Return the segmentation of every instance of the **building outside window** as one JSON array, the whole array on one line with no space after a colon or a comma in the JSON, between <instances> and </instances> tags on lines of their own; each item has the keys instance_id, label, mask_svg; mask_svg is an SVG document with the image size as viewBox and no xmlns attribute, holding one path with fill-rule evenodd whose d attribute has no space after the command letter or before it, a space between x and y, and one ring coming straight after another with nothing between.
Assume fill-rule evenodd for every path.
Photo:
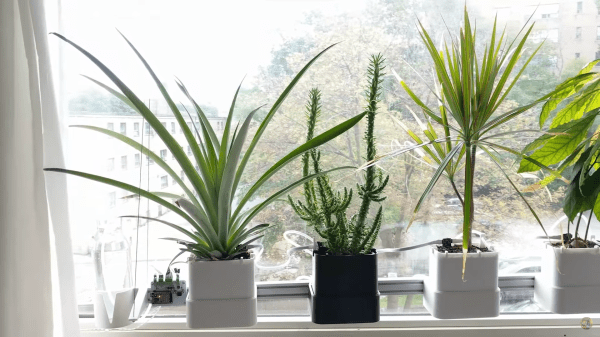
<instances>
[{"instance_id":1,"label":"building outside window","mask_svg":"<svg viewBox=\"0 0 600 337\"><path fill-rule=\"evenodd\" d=\"M110 122L108 122L107 125L107 129L111 131L114 131L114 123Z\"/></svg>"},{"instance_id":2,"label":"building outside window","mask_svg":"<svg viewBox=\"0 0 600 337\"><path fill-rule=\"evenodd\" d=\"M127 170L127 156L121 156L121 169L123 170Z\"/></svg>"},{"instance_id":3,"label":"building outside window","mask_svg":"<svg viewBox=\"0 0 600 337\"><path fill-rule=\"evenodd\" d=\"M145 122L145 129L144 133L147 135L153 136L154 135L154 131L150 126L148 122Z\"/></svg>"},{"instance_id":4,"label":"building outside window","mask_svg":"<svg viewBox=\"0 0 600 337\"><path fill-rule=\"evenodd\" d=\"M192 151L190 146L188 144L187 149L187 153L188 155L192 155Z\"/></svg>"},{"instance_id":5,"label":"building outside window","mask_svg":"<svg viewBox=\"0 0 600 337\"><path fill-rule=\"evenodd\" d=\"M114 169L114 158L109 158L107 161L107 171L113 171Z\"/></svg>"},{"instance_id":6,"label":"building outside window","mask_svg":"<svg viewBox=\"0 0 600 337\"><path fill-rule=\"evenodd\" d=\"M165 149L161 150L160 151L160 156L163 161L166 160L167 160L167 150Z\"/></svg>"},{"instance_id":7,"label":"building outside window","mask_svg":"<svg viewBox=\"0 0 600 337\"><path fill-rule=\"evenodd\" d=\"M580 39L582 36L582 27L576 27L576 34L575 38L578 39Z\"/></svg>"},{"instance_id":8,"label":"building outside window","mask_svg":"<svg viewBox=\"0 0 600 337\"><path fill-rule=\"evenodd\" d=\"M120 122L120 132L122 135L126 135L126 123L122 122L121 124Z\"/></svg>"},{"instance_id":9,"label":"building outside window","mask_svg":"<svg viewBox=\"0 0 600 337\"><path fill-rule=\"evenodd\" d=\"M136 168L140 167L141 163L140 164L141 158L141 157L139 153L136 153L134 156L134 160L135 166Z\"/></svg>"},{"instance_id":10,"label":"building outside window","mask_svg":"<svg viewBox=\"0 0 600 337\"><path fill-rule=\"evenodd\" d=\"M175 122L171 122L171 133L174 134L176 133L176 126Z\"/></svg>"},{"instance_id":11,"label":"building outside window","mask_svg":"<svg viewBox=\"0 0 600 337\"><path fill-rule=\"evenodd\" d=\"M147 165L152 165L154 164L154 160L150 158L147 156L145 156L147 163Z\"/></svg>"},{"instance_id":12,"label":"building outside window","mask_svg":"<svg viewBox=\"0 0 600 337\"><path fill-rule=\"evenodd\" d=\"M183 170L181 170L180 177L182 181L185 181L185 175Z\"/></svg>"},{"instance_id":13,"label":"building outside window","mask_svg":"<svg viewBox=\"0 0 600 337\"><path fill-rule=\"evenodd\" d=\"M165 122L161 122L161 123L166 130L167 127L167 123Z\"/></svg>"},{"instance_id":14,"label":"building outside window","mask_svg":"<svg viewBox=\"0 0 600 337\"><path fill-rule=\"evenodd\" d=\"M577 14L581 14L583 12L582 7L583 7L583 3L584 2L580 1L578 2L577 3Z\"/></svg>"},{"instance_id":15,"label":"building outside window","mask_svg":"<svg viewBox=\"0 0 600 337\"><path fill-rule=\"evenodd\" d=\"M597 26L597 34L596 39L599 40L600 40L600 26Z\"/></svg>"},{"instance_id":16,"label":"building outside window","mask_svg":"<svg viewBox=\"0 0 600 337\"><path fill-rule=\"evenodd\" d=\"M161 188L163 189L167 187L168 187L168 176L166 175L162 176L161 177Z\"/></svg>"},{"instance_id":17,"label":"building outside window","mask_svg":"<svg viewBox=\"0 0 600 337\"><path fill-rule=\"evenodd\" d=\"M140 135L140 124L139 122L135 122L133 125L133 131L134 137L139 137Z\"/></svg>"},{"instance_id":18,"label":"building outside window","mask_svg":"<svg viewBox=\"0 0 600 337\"><path fill-rule=\"evenodd\" d=\"M114 208L116 205L116 192L110 192L109 195L109 206L110 208Z\"/></svg>"},{"instance_id":19,"label":"building outside window","mask_svg":"<svg viewBox=\"0 0 600 337\"><path fill-rule=\"evenodd\" d=\"M596 51L595 55L595 59L600 59L600 50L598 51Z\"/></svg>"},{"instance_id":20,"label":"building outside window","mask_svg":"<svg viewBox=\"0 0 600 337\"><path fill-rule=\"evenodd\" d=\"M578 59L580 58L580 53L575 53L575 58Z\"/></svg>"}]
</instances>

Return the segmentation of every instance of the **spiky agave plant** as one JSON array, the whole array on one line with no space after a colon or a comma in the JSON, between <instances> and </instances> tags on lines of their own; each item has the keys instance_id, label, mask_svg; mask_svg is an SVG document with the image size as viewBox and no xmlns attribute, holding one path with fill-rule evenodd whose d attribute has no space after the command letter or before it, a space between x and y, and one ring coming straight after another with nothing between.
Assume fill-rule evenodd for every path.
<instances>
[{"instance_id":1,"label":"spiky agave plant","mask_svg":"<svg viewBox=\"0 0 600 337\"><path fill-rule=\"evenodd\" d=\"M383 177L382 171L374 166L369 166L364 174L364 183L357 186L359 196L362 200L357 214L347 220L346 213L352 199L352 191L345 188L343 193L334 191L326 174L304 184L304 192L305 202L298 201L294 202L292 198L288 196L288 200L293 209L303 220L307 221L326 242L328 250L336 254L367 254L371 252L381 226L382 218L382 206L380 206L371 224L367 220L371 202L381 203L385 198L382 193L389 180L389 176ZM374 123L382 90L381 85L383 80L384 60L381 54L372 56L368 71L368 86L365 94L367 101L366 113L367 117L367 129L364 137L367 147L367 162L376 158L376 151L374 129ZM314 88L310 93L307 108L307 124L308 128L307 141L312 138L317 120L320 114L320 92ZM313 174L322 172L320 161L320 151L312 150L303 156L303 176L309 176L311 172L311 165Z\"/></svg>"},{"instance_id":2,"label":"spiky agave plant","mask_svg":"<svg viewBox=\"0 0 600 337\"><path fill-rule=\"evenodd\" d=\"M522 157L520 152L494 142L495 138L528 130L504 132L492 132L547 98L550 94L528 104L500 114L496 112L541 46L541 43L526 60L518 72L512 75L523 54L525 43L533 28L533 24L526 29L527 23L510 43L505 37L505 30L498 38L495 20L489 44L480 58L476 55L475 32L471 27L466 5L464 12L464 26L457 37L453 37L450 45L446 44L439 51L423 26L419 21L419 33L434 63L434 76L439 84L439 93L434 92L439 102L440 115L422 102L403 81L399 82L412 99L431 120L444 128L444 137L430 140L414 146L392 152L378 160L422 147L433 146L439 162L436 170L417 203L407 229L413 222L424 201L457 155L457 160L454 165L464 157L463 226L463 280L467 255L471 246L472 228L474 213L474 205L473 190L478 149L484 152L499 169L527 206L545 233L546 232L538 216L502 167L498 154L498 150L507 152ZM526 159L540 165L553 175L558 174L533 159ZM439 144L445 144L445 150L437 148Z\"/></svg>"},{"instance_id":3,"label":"spiky agave plant","mask_svg":"<svg viewBox=\"0 0 600 337\"><path fill-rule=\"evenodd\" d=\"M168 104L181 128L190 147L199 170L197 171L183 149L157 118L127 86L110 70L94 56L62 35L54 34L77 49L101 69L119 89L120 93L97 81L96 82L137 111L147 121L171 152L193 187L188 187L169 165L149 149L128 137L109 130L90 126L78 126L109 135L139 150L153 160L172 177L183 190L185 197L174 194L146 191L126 183L87 173L59 168L48 168L44 170L65 173L81 177L123 189L149 199L177 213L194 228L190 231L178 225L160 219L141 217L165 224L185 234L191 241L176 240L185 247L180 250L193 253L197 258L216 259L231 259L245 253L249 243L260 238L260 234L269 224L262 224L248 229L250 221L268 205L294 188L318 176L349 167L341 167L303 177L271 195L262 202L249 208L245 206L263 184L277 172L299 155L336 137L355 125L365 114L358 115L332 128L301 145L283 157L267 170L244 194L236 195L241 177L252 153L270 121L294 86L311 65L333 45L316 55L294 78L278 98L258 128L244 154L242 150L254 114L258 109L251 111L240 126L239 122L232 135L232 118L239 87L232 101L221 141L216 135L204 113L181 82L176 83L190 101L200 121L200 130L196 130L196 137L188 126L181 112L146 61L129 41L125 39L147 69ZM239 201L234 205L234 196Z\"/></svg>"}]
</instances>

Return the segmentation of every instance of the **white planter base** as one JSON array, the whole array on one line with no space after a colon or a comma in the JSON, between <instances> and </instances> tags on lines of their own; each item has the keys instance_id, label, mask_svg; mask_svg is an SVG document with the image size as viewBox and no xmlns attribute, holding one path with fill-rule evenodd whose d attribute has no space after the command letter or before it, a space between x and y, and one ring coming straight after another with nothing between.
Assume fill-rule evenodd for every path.
<instances>
[{"instance_id":1,"label":"white planter base","mask_svg":"<svg viewBox=\"0 0 600 337\"><path fill-rule=\"evenodd\" d=\"M429 276L424 279L424 287L423 304L433 317L441 319L451 319L493 317L499 316L500 290L498 286L498 252L476 253L469 253L467 257L465 283L462 279L462 254L456 253L439 253L436 247L432 247L429 262Z\"/></svg>"},{"instance_id":2,"label":"white planter base","mask_svg":"<svg viewBox=\"0 0 600 337\"><path fill-rule=\"evenodd\" d=\"M542 258L541 273L535 277L534 294L534 299L543 309L560 314L600 313L600 248L553 248L547 245ZM558 267L562 275L558 273L556 260L558 256Z\"/></svg>"},{"instance_id":3,"label":"white planter base","mask_svg":"<svg viewBox=\"0 0 600 337\"><path fill-rule=\"evenodd\" d=\"M96 327L100 329L110 329L123 327L132 323L129 319L137 292L138 288L129 289L117 292L116 294L104 291L95 293L94 304L94 317Z\"/></svg>"},{"instance_id":4,"label":"white planter base","mask_svg":"<svg viewBox=\"0 0 600 337\"><path fill-rule=\"evenodd\" d=\"M257 320L257 297L252 298L219 300L205 300L187 301L187 307L186 311L187 317L187 327L193 329L233 327L244 327L256 325Z\"/></svg>"},{"instance_id":5,"label":"white planter base","mask_svg":"<svg viewBox=\"0 0 600 337\"><path fill-rule=\"evenodd\" d=\"M189 287L187 302L187 326L192 329L240 327L245 327L255 325L257 321L257 293L254 278L254 258L249 259L220 261L198 261L188 262L189 268Z\"/></svg>"}]
</instances>

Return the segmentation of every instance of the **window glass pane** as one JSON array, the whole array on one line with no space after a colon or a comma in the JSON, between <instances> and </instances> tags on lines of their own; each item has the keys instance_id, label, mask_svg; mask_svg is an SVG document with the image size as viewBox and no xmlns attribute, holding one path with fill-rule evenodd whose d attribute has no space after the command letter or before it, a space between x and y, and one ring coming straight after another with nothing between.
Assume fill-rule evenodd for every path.
<instances>
[{"instance_id":1,"label":"window glass pane","mask_svg":"<svg viewBox=\"0 0 600 337\"><path fill-rule=\"evenodd\" d=\"M199 168L179 125L142 64L114 30L117 26L146 58L176 103L194 135L195 108L179 90L171 73L185 84L221 138L233 96L245 73L234 111L232 130L253 110L266 103L256 114L248 135L249 142L280 93L304 64L334 41L343 41L324 54L306 73L271 120L256 147L239 184L244 192L275 162L300 145L306 137L305 107L309 90L317 86L322 92L322 109L316 134L364 111L369 55L381 52L387 60L380 106L376 122L377 153L384 154L414 144L414 140L396 123L397 119L424 139L419 122L427 122L418 106L413 104L392 73L396 72L429 107L438 104L429 89L435 86L431 76L432 63L414 25L417 17L424 22L436 43L457 32L462 22L463 0L428 0L403 2L390 0L254 1L235 2L235 12L229 2L180 0L135 2L111 0L99 1L62 0L61 23L64 35L90 51L115 72L158 117L180 145L198 171ZM536 24L526 45L524 60L543 40L545 42L499 110L505 112L540 98L598 54L599 22L582 23L583 2L562 5L497 1L469 2L472 22L477 22L479 48L483 51L497 13L499 27L507 26L507 36L512 39L533 13ZM138 256L138 287L146 290L156 268L164 273L171 258L179 252L179 245L157 239L161 237L185 237L160 223L123 219L120 215L145 214L183 225L183 219L144 199L116 200L118 189L77 178L68 177L76 261L78 302L90 301L93 279L88 245L100 223L120 224ZM390 181L384 192L382 227L375 248L397 248L449 237L460 238L462 218L461 203L448 180L442 177L407 231L415 205L435 171L423 152L415 151L379 163ZM543 233L525 205L495 165L483 154L477 154L474 230L481 231L501 254L500 275L538 273L541 250L533 238ZM61 106L69 112L65 124L91 125L120 131L131 136L165 160L168 156L167 147L139 114L79 74L84 74L113 86L86 58L65 44L60 53ZM89 130L69 128L69 168L120 180L146 190L183 193L158 165L140 155L140 150ZM256 272L257 281L308 281L312 272L311 255L305 252L286 253L296 245L311 245L318 234L285 203L271 203L251 223L273 225L260 242L264 247ZM320 149L324 170L343 165L360 166L364 162L364 122ZM567 185L558 179L539 191L524 193L551 235L557 234L565 223L560 209ZM378 256L380 278L428 275L429 246L400 253L388 253ZM280 171L259 190L249 206L258 204L272 193L302 177L300 158ZM354 190L348 217L357 213L360 201L355 185L363 180L362 175L343 170L329 176L336 191ZM540 172L517 175L518 159L510 154L501 154L506 172L520 191L544 178ZM507 124L505 132L537 128L540 106ZM381 306L392 312L420 308L417 295L407 302L406 295L396 296ZM501 140L502 144L520 150L534 137L526 134ZM532 299L528 294L506 304L509 311L521 309L509 306ZM293 301L268 311L297 311ZM178 162L171 160L167 163L189 184ZM294 200L303 200L302 186L289 193ZM462 194L464 170L459 170L456 183ZM600 226L594 219L589 232L600 236ZM132 155L136 169L127 170L127 158ZM198 21L197 13L211 13ZM121 157L121 170L114 168ZM438 137L444 132L435 126Z\"/></svg>"}]
</instances>

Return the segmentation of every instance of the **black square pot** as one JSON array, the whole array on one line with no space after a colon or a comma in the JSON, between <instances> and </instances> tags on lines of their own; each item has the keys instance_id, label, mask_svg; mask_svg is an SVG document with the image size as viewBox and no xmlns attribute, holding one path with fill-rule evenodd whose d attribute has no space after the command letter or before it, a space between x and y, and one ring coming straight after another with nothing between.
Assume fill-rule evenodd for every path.
<instances>
[{"instance_id":1,"label":"black square pot","mask_svg":"<svg viewBox=\"0 0 600 337\"><path fill-rule=\"evenodd\" d=\"M380 318L380 294L378 290L377 254L374 248L371 254L361 255L328 255L323 246L321 249L313 251L313 279L310 285L312 322L319 324L365 323L378 322Z\"/></svg>"}]
</instances>

